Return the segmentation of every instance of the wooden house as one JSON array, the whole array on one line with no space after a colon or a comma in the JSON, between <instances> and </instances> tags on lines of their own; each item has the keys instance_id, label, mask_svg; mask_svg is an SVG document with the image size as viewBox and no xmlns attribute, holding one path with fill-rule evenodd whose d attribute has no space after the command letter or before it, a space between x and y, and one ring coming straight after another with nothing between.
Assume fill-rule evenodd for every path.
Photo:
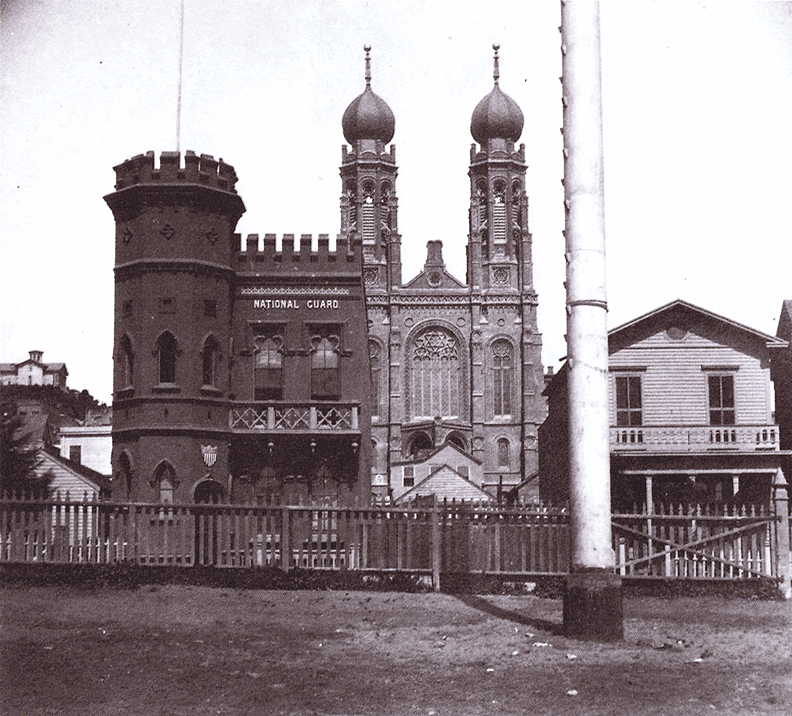
<instances>
[{"instance_id":1,"label":"wooden house","mask_svg":"<svg viewBox=\"0 0 792 716\"><path fill-rule=\"evenodd\" d=\"M481 494L475 499L483 499L491 494L485 491L483 483L484 477L482 462L469 454L450 441L435 448L417 451L413 459L394 463L391 476L391 500L398 501L408 491L411 496L435 493L440 498L462 498L462 493L455 495L450 485L456 482L464 494L468 494L468 486L475 488ZM437 477L426 483L428 478L436 473L442 467L450 467L453 477L450 472L437 473L442 477L449 477L448 481ZM423 487L417 492L413 489L420 485ZM457 477L464 482L457 482Z\"/></svg>"},{"instance_id":2,"label":"wooden house","mask_svg":"<svg viewBox=\"0 0 792 716\"><path fill-rule=\"evenodd\" d=\"M635 505L652 508L655 503L706 502L766 503L769 499L772 477L790 453L781 450L778 425L774 424L770 361L788 347L788 341L766 334L678 299L609 332L609 409L612 501L615 510L628 509ZM546 386L549 416L540 430L540 494L543 500L562 504L568 497L568 446L566 365Z\"/></svg>"}]
</instances>

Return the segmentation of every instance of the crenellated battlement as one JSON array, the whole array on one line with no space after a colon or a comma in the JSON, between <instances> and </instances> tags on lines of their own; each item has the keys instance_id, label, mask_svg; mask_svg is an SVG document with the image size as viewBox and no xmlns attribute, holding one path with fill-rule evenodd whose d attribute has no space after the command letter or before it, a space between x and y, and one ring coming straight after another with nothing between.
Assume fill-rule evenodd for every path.
<instances>
[{"instance_id":1,"label":"crenellated battlement","mask_svg":"<svg viewBox=\"0 0 792 716\"><path fill-rule=\"evenodd\" d=\"M155 153L151 151L137 155L114 167L116 174L115 190L141 184L172 184L176 183L195 184L235 193L235 186L237 179L234 167L207 154L196 155L192 150L184 153L184 162L182 166L180 152L162 151L159 158L159 167L155 166Z\"/></svg>"},{"instance_id":2,"label":"crenellated battlement","mask_svg":"<svg viewBox=\"0 0 792 716\"><path fill-rule=\"evenodd\" d=\"M296 242L294 234L283 234L280 250L276 250L276 235L268 232L260 242L260 234L248 234L243 248L238 253L238 271L264 272L269 270L282 271L293 265L306 265L312 271L349 271L349 264L354 264L360 260L361 242L356 238L349 240L343 236L337 236L335 250L330 251L329 234L318 234L317 251L313 251L313 235L303 233ZM234 237L235 245L242 246L242 235L237 233Z\"/></svg>"}]
</instances>

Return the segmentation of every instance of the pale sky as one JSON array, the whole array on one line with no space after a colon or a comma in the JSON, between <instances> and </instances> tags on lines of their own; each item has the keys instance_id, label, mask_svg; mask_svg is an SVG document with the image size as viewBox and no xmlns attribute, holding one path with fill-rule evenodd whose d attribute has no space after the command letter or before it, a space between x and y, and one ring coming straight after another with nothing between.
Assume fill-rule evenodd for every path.
<instances>
[{"instance_id":1,"label":"pale sky","mask_svg":"<svg viewBox=\"0 0 792 716\"><path fill-rule=\"evenodd\" d=\"M491 0L477 3L406 0L186 0L181 148L221 157L237 169L239 191L248 209L238 225L239 233L338 233L343 109L364 89L364 44L372 44L372 88L391 106L396 118L399 213L405 282L421 269L427 240L442 239L447 269L464 280L471 112L492 86L492 42L501 44L501 86L523 109L535 275L545 365L558 366L565 348L559 3L555 0ZM783 298L792 298L789 275L792 222L792 3L603 0L601 8L609 319L612 328L679 297L767 333L774 333ZM113 190L113 166L140 152L175 150L180 0L0 0L0 362L20 362L33 349L44 351L44 361L67 363L70 387L89 390L98 400L111 400L114 234L112 215L101 197Z\"/></svg>"}]
</instances>

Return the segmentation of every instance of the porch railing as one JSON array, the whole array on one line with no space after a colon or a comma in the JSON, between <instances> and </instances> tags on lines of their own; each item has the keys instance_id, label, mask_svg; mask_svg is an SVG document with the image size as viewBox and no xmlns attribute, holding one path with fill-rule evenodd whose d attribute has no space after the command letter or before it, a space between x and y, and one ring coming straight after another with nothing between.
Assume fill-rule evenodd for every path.
<instances>
[{"instance_id":1,"label":"porch railing","mask_svg":"<svg viewBox=\"0 0 792 716\"><path fill-rule=\"evenodd\" d=\"M610 444L612 449L618 451L645 451L658 450L676 452L685 452L715 449L737 449L745 451L779 451L778 425L740 425L738 426L656 426L610 427Z\"/></svg>"}]
</instances>

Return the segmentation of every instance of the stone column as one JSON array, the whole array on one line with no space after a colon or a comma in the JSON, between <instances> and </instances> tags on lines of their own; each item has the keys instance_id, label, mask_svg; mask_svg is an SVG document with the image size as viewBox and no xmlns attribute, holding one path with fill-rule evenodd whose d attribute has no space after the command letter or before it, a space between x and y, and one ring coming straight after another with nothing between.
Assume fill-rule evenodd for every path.
<instances>
[{"instance_id":1,"label":"stone column","mask_svg":"<svg viewBox=\"0 0 792 716\"><path fill-rule=\"evenodd\" d=\"M562 43L565 171L564 176L566 219L568 379L569 392L571 568L564 599L563 616L565 634L572 637L605 641L623 639L621 578L614 573L615 559L611 542L611 515L608 403L608 363L603 164L599 3L595 0L562 0Z\"/></svg>"}]
</instances>

